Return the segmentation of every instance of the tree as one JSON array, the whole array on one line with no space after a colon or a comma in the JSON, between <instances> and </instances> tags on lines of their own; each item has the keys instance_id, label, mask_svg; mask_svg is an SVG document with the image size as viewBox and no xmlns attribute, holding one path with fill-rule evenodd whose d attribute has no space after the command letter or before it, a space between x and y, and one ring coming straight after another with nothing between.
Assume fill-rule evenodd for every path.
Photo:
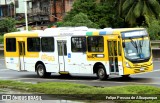
<instances>
[{"instance_id":1,"label":"tree","mask_svg":"<svg viewBox=\"0 0 160 103\"><path fill-rule=\"evenodd\" d=\"M82 13L83 13L88 16L88 19L97 24L98 26L99 24L99 28L112 27L124 27L124 20L121 18L119 16L117 12L118 8L117 10L113 5L114 2L108 2L108 0L76 0L73 5L73 9L65 16L64 21L64 22L74 18L73 17L77 14L81 12Z\"/></svg>"},{"instance_id":2,"label":"tree","mask_svg":"<svg viewBox=\"0 0 160 103\"><path fill-rule=\"evenodd\" d=\"M0 34L3 35L4 33L16 31L15 24L16 26L16 21L14 19L10 18L3 18L5 19L1 19L0 24Z\"/></svg>"},{"instance_id":3,"label":"tree","mask_svg":"<svg viewBox=\"0 0 160 103\"><path fill-rule=\"evenodd\" d=\"M72 18L73 17L77 14L80 13L80 12L85 14L89 17L91 16L89 15L94 15L94 12L92 11L96 10L96 4L97 6L96 0L76 0L74 3L72 8L74 9L70 9L72 10L65 16L64 21L68 21L67 20Z\"/></svg>"},{"instance_id":4,"label":"tree","mask_svg":"<svg viewBox=\"0 0 160 103\"><path fill-rule=\"evenodd\" d=\"M125 22L126 21L132 26L138 22L141 25L145 19L144 17L145 15L150 16L155 16L153 17L158 18L160 11L160 5L157 0L126 0L123 2L122 9L122 13L125 18Z\"/></svg>"},{"instance_id":5,"label":"tree","mask_svg":"<svg viewBox=\"0 0 160 103\"><path fill-rule=\"evenodd\" d=\"M155 17L151 16L152 17L145 16L146 20L146 21L147 26L146 27L150 36L151 40L160 40L160 20L157 20ZM144 27L145 27L145 26L144 25Z\"/></svg>"},{"instance_id":6,"label":"tree","mask_svg":"<svg viewBox=\"0 0 160 103\"><path fill-rule=\"evenodd\" d=\"M98 25L94 23L88 19L88 16L83 13L78 13L80 14L75 15L72 19L68 20L61 25L66 26L86 26L92 28L98 28Z\"/></svg>"}]
</instances>

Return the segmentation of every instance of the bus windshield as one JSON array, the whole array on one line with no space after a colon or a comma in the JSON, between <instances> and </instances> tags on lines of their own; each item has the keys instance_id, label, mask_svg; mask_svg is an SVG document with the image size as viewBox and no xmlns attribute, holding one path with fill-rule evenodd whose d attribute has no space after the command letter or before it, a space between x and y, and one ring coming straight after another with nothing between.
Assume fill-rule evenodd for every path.
<instances>
[{"instance_id":1,"label":"bus windshield","mask_svg":"<svg viewBox=\"0 0 160 103\"><path fill-rule=\"evenodd\" d=\"M124 47L125 56L128 60L133 61L145 60L150 58L151 53L149 39L145 39L144 41L144 39L140 40L134 40L130 38L129 41L124 42L125 46Z\"/></svg>"}]
</instances>

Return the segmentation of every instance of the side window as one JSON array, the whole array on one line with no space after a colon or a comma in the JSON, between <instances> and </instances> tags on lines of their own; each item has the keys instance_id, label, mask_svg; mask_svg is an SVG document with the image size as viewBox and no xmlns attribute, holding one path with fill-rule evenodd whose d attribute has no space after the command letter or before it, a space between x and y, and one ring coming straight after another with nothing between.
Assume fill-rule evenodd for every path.
<instances>
[{"instance_id":1,"label":"side window","mask_svg":"<svg viewBox=\"0 0 160 103\"><path fill-rule=\"evenodd\" d=\"M66 43L68 42L64 41L59 41L57 42L58 44L58 54L59 56L63 56L63 53L65 57L67 54L67 47Z\"/></svg>"},{"instance_id":2,"label":"side window","mask_svg":"<svg viewBox=\"0 0 160 103\"><path fill-rule=\"evenodd\" d=\"M36 37L34 38L27 38L27 50L30 52L39 52L40 50L40 38Z\"/></svg>"},{"instance_id":3,"label":"side window","mask_svg":"<svg viewBox=\"0 0 160 103\"><path fill-rule=\"evenodd\" d=\"M52 37L42 37L41 40L42 52L53 52L54 50L54 38Z\"/></svg>"},{"instance_id":4,"label":"side window","mask_svg":"<svg viewBox=\"0 0 160 103\"><path fill-rule=\"evenodd\" d=\"M118 55L121 56L121 48L120 41L118 41Z\"/></svg>"},{"instance_id":5,"label":"side window","mask_svg":"<svg viewBox=\"0 0 160 103\"><path fill-rule=\"evenodd\" d=\"M85 52L86 50L86 37L72 37L71 40L71 48L72 52Z\"/></svg>"},{"instance_id":6,"label":"side window","mask_svg":"<svg viewBox=\"0 0 160 103\"><path fill-rule=\"evenodd\" d=\"M104 41L102 36L91 36L87 38L88 50L88 52L103 52L104 50Z\"/></svg>"},{"instance_id":7,"label":"side window","mask_svg":"<svg viewBox=\"0 0 160 103\"><path fill-rule=\"evenodd\" d=\"M6 38L6 51L9 52L15 52L16 50L16 39L14 38Z\"/></svg>"},{"instance_id":8,"label":"side window","mask_svg":"<svg viewBox=\"0 0 160 103\"><path fill-rule=\"evenodd\" d=\"M109 56L113 56L113 45L112 41L108 41L108 52Z\"/></svg>"}]
</instances>

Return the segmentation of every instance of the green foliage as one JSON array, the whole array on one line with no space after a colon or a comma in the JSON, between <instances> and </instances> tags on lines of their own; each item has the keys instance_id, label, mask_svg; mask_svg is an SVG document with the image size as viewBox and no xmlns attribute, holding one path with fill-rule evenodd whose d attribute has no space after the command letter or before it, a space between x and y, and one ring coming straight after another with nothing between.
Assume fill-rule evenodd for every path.
<instances>
[{"instance_id":1,"label":"green foliage","mask_svg":"<svg viewBox=\"0 0 160 103\"><path fill-rule=\"evenodd\" d=\"M88 19L92 22L96 24L99 28L112 27L124 27L124 20L121 18L119 16L117 7L113 6L114 4L114 2L111 2L107 0L103 0L103 2L97 2L97 0L76 0L73 5L73 9L65 16L64 21L68 23L68 25L72 25L71 22L67 22L67 21L71 21L73 18L74 17L75 19L75 15L80 14L78 13L83 13L88 16Z\"/></svg>"},{"instance_id":2,"label":"green foliage","mask_svg":"<svg viewBox=\"0 0 160 103\"><path fill-rule=\"evenodd\" d=\"M119 17L118 11L116 10L119 10L115 8L112 3L106 2L101 3L97 4L96 10L92 12L94 12L94 14L90 17L92 21L99 25L100 28L113 27L113 28L118 27L124 27L124 21L123 19Z\"/></svg>"},{"instance_id":3,"label":"green foliage","mask_svg":"<svg viewBox=\"0 0 160 103\"><path fill-rule=\"evenodd\" d=\"M136 20L138 19L145 16L145 15L149 16L153 16L157 18L158 18L158 16L160 12L160 5L157 0L147 0L147 2L143 0L137 0L136 2L133 0L124 0L123 3L122 7L121 5L123 17L125 18L125 21L129 23L132 27L137 25L137 21L139 24L141 21L141 26L143 21L142 20L142 19L139 21Z\"/></svg>"},{"instance_id":4,"label":"green foliage","mask_svg":"<svg viewBox=\"0 0 160 103\"><path fill-rule=\"evenodd\" d=\"M98 28L98 25L94 23L88 19L88 16L83 13L78 13L80 14L75 15L72 19L68 20L62 24L64 25L62 26L86 26L92 28Z\"/></svg>"},{"instance_id":5,"label":"green foliage","mask_svg":"<svg viewBox=\"0 0 160 103\"><path fill-rule=\"evenodd\" d=\"M16 20L16 24L25 23L25 19L19 19L21 20Z\"/></svg>"},{"instance_id":6,"label":"green foliage","mask_svg":"<svg viewBox=\"0 0 160 103\"><path fill-rule=\"evenodd\" d=\"M95 1L97 0L76 0L73 5L73 9L71 9L71 10L68 14L64 19L66 21L70 19L76 15L77 14L81 12L87 15L88 16L90 16L94 14L94 12L92 11L96 10L96 5L97 5Z\"/></svg>"},{"instance_id":7,"label":"green foliage","mask_svg":"<svg viewBox=\"0 0 160 103\"><path fill-rule=\"evenodd\" d=\"M3 42L3 36L0 35L0 44L4 43Z\"/></svg>"},{"instance_id":8,"label":"green foliage","mask_svg":"<svg viewBox=\"0 0 160 103\"><path fill-rule=\"evenodd\" d=\"M63 24L63 22L56 22L56 26L59 27L61 27Z\"/></svg>"},{"instance_id":9,"label":"green foliage","mask_svg":"<svg viewBox=\"0 0 160 103\"><path fill-rule=\"evenodd\" d=\"M49 24L48 27L49 28L54 27L52 26L61 27L63 24L63 22L59 21L61 22L57 22Z\"/></svg>"},{"instance_id":10,"label":"green foliage","mask_svg":"<svg viewBox=\"0 0 160 103\"><path fill-rule=\"evenodd\" d=\"M160 40L160 20L157 20L157 19L153 17L149 17L145 16L146 20L146 23L148 27L147 28L148 32L150 36L151 40Z\"/></svg>"},{"instance_id":11,"label":"green foliage","mask_svg":"<svg viewBox=\"0 0 160 103\"><path fill-rule=\"evenodd\" d=\"M142 26L145 21L145 15L149 16L153 16L157 19L159 18L160 8L160 3L159 5L160 0L148 0L147 2L144 0L137 0L136 2L133 0L76 0L73 5L73 9L65 16L64 21L64 22L72 20L74 16L80 13L83 13L87 15L89 20L90 20L99 26L99 28L111 27L115 28L124 27L131 27ZM68 25L72 25L69 21L68 24Z\"/></svg>"},{"instance_id":12,"label":"green foliage","mask_svg":"<svg viewBox=\"0 0 160 103\"><path fill-rule=\"evenodd\" d=\"M121 97L125 96L129 97L133 96L135 97L140 96L145 97L149 96L150 97L155 97L159 98L160 96L155 94L159 94L160 90L160 88L158 87L142 85L131 85L123 86L105 87L102 88L96 87L80 84L71 83L59 82L46 82L34 84L30 83L26 83L8 80L0 80L0 88L6 88L10 89L21 90L21 92L31 92L35 93L54 94L58 94L53 97L55 98L55 96L58 98L64 99L65 98L69 99L74 97L76 100L76 98L78 99L82 98L87 100L88 99L96 99L100 96L105 99L105 97L110 95L115 97L117 96L121 96ZM141 103L145 101L141 100L112 100L112 102L121 103ZM146 103L159 103L160 101L158 100L145 100ZM69 96L62 96L61 98L60 94L66 94ZM104 94L105 96L101 95ZM96 94L98 95L93 95ZM85 95L86 94L88 95ZM104 103L104 100L103 101Z\"/></svg>"},{"instance_id":13,"label":"green foliage","mask_svg":"<svg viewBox=\"0 0 160 103\"><path fill-rule=\"evenodd\" d=\"M5 18L1 20L0 21L0 35L3 35L4 33L16 31L15 24L16 26L16 21L14 19L10 18Z\"/></svg>"},{"instance_id":14,"label":"green foliage","mask_svg":"<svg viewBox=\"0 0 160 103\"><path fill-rule=\"evenodd\" d=\"M10 88L22 90L27 90L29 92L37 92L49 94L141 94L158 94L160 92L160 88L151 86L139 85L132 85L122 86L106 87L102 88L96 87L80 84L71 83L59 82L44 82L35 84L27 83L5 80L0 80L0 88ZM64 92L59 92L59 91L63 91Z\"/></svg>"}]
</instances>

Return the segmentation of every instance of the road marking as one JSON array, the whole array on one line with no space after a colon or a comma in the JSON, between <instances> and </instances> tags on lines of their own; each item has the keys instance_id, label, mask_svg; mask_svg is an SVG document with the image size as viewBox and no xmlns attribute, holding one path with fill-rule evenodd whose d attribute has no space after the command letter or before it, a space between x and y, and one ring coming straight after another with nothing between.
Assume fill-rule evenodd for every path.
<instances>
[{"instance_id":1,"label":"road marking","mask_svg":"<svg viewBox=\"0 0 160 103\"><path fill-rule=\"evenodd\" d=\"M9 69L0 69L0 71L9 71Z\"/></svg>"},{"instance_id":2,"label":"road marking","mask_svg":"<svg viewBox=\"0 0 160 103\"><path fill-rule=\"evenodd\" d=\"M155 70L151 71L152 72L160 71L160 69Z\"/></svg>"}]
</instances>

